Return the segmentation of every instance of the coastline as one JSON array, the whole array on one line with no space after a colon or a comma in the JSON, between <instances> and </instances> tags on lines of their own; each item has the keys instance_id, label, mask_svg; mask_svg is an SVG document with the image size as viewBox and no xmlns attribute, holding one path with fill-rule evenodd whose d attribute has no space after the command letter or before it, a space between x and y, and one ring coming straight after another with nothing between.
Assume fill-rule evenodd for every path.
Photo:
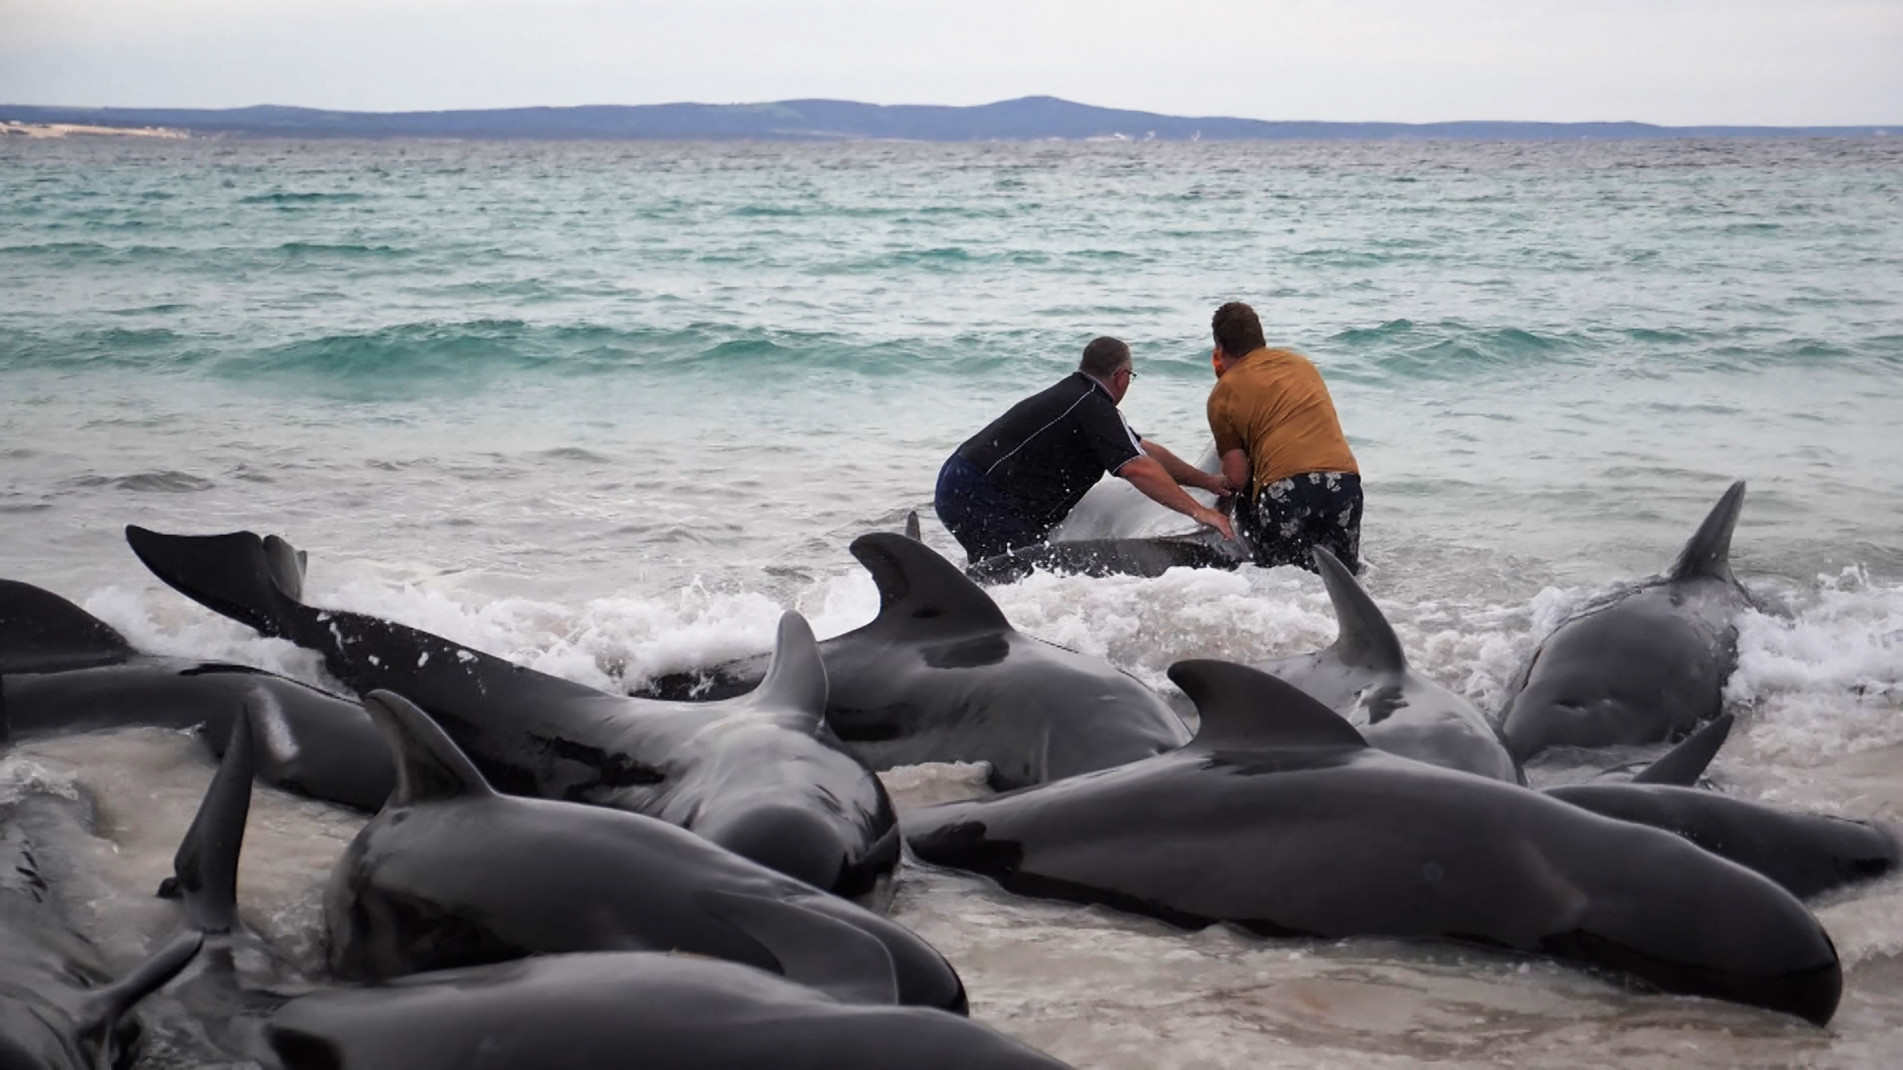
<instances>
[{"instance_id":1,"label":"coastline","mask_svg":"<svg viewBox=\"0 0 1903 1070\"><path fill-rule=\"evenodd\" d=\"M186 130L163 127L129 127L63 123L43 123L8 120L0 122L0 137L23 137L36 140L64 138L74 136L107 136L138 137L177 140L190 139L194 135Z\"/></svg>"}]
</instances>

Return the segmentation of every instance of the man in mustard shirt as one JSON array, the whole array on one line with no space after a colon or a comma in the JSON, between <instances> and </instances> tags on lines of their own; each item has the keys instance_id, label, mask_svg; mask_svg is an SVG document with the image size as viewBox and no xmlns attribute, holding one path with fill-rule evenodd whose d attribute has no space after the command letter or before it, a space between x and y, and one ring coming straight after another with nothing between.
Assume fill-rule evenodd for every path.
<instances>
[{"instance_id":1,"label":"man in mustard shirt","mask_svg":"<svg viewBox=\"0 0 1903 1070\"><path fill-rule=\"evenodd\" d=\"M1333 403L1319 372L1308 359L1290 350L1267 348L1257 314L1249 305L1233 301L1218 308L1211 321L1215 342L1212 360L1218 382L1207 400L1207 415L1227 484L1237 490L1236 526L1253 547L1256 564L1266 567L1290 563L1313 570L1310 547L1324 545L1350 569L1358 572L1363 495L1357 464L1342 432Z\"/></svg>"}]
</instances>

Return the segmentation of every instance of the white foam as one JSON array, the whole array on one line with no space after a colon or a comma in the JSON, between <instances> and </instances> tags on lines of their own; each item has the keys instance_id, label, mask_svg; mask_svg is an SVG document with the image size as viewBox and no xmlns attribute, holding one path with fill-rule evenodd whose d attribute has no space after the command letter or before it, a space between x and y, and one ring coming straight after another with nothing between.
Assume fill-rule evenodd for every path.
<instances>
[{"instance_id":1,"label":"white foam","mask_svg":"<svg viewBox=\"0 0 1903 1070\"><path fill-rule=\"evenodd\" d=\"M1726 689L1727 701L1751 710L1751 740L1761 755L1808 767L1836 756L1903 744L1903 586L1873 583L1863 570L1852 567L1835 576L1824 576L1790 619L1748 611L1739 621L1739 663Z\"/></svg>"}]
</instances>

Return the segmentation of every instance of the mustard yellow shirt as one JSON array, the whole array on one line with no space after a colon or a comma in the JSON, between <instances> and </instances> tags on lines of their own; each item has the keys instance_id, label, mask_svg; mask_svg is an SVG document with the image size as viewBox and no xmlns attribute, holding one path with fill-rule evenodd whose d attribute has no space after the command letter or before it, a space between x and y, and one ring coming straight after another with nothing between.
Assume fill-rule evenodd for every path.
<instances>
[{"instance_id":1,"label":"mustard yellow shirt","mask_svg":"<svg viewBox=\"0 0 1903 1070\"><path fill-rule=\"evenodd\" d=\"M1250 461L1253 494L1275 481L1306 472L1360 472L1342 431L1332 400L1317 368L1301 354L1285 349L1263 348L1248 354L1219 379L1207 402L1207 416L1219 455L1240 447Z\"/></svg>"}]
</instances>

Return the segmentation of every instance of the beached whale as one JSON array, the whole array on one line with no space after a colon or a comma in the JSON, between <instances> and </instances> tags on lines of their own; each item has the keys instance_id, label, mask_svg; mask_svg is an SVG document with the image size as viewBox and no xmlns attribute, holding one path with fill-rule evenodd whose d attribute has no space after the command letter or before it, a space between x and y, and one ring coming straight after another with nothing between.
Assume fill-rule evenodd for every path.
<instances>
[{"instance_id":1,"label":"beached whale","mask_svg":"<svg viewBox=\"0 0 1903 1070\"><path fill-rule=\"evenodd\" d=\"M1511 783L1524 783L1524 777L1490 720L1464 698L1413 671L1391 625L1352 575L1327 549L1318 546L1311 552L1339 622L1336 642L1320 651L1256 664L1262 669L1294 685L1352 723L1370 745L1394 754Z\"/></svg>"},{"instance_id":2,"label":"beached whale","mask_svg":"<svg viewBox=\"0 0 1903 1070\"><path fill-rule=\"evenodd\" d=\"M1842 991L1841 967L1827 933L1793 896L1767 879L1663 831L1599 816L1522 787L1435 767L1372 749L1352 725L1292 686L1248 666L1189 660L1172 666L1171 677L1192 698L1203 720L1196 740L1180 750L1112 769L999 796L906 811L906 839L921 860L988 874L1010 891L1128 909L1191 928L1226 921L1265 935L1372 936L1455 939L1546 955L1615 971L1668 992L1709 996L1791 1013L1821 1024L1831 1019Z\"/></svg>"},{"instance_id":3,"label":"beached whale","mask_svg":"<svg viewBox=\"0 0 1903 1070\"><path fill-rule=\"evenodd\" d=\"M419 974L376 986L315 994L291 1002L272 1018L266 1033L282 1070L511 1070L552 1065L571 1070L754 1070L765 1066L787 1070L1052 1070L1066 1065L977 1022L926 1008L868 1003L860 991L841 999L823 979L847 953L851 927L835 926L836 940L792 939L757 927L749 932L785 968L786 978L733 962L647 952L554 955L496 965ZM854 958L877 954L877 943L851 949Z\"/></svg>"},{"instance_id":4,"label":"beached whale","mask_svg":"<svg viewBox=\"0 0 1903 1070\"><path fill-rule=\"evenodd\" d=\"M92 1070L129 1067L138 1051L142 1030L130 1012L135 1004L175 976L196 955L201 941L197 934L185 934L167 943L124 978L113 980L99 951L71 925L42 872L31 836L15 819L16 804L0 814L0 1066L25 1070Z\"/></svg>"},{"instance_id":5,"label":"beached whale","mask_svg":"<svg viewBox=\"0 0 1903 1070\"><path fill-rule=\"evenodd\" d=\"M444 732L418 707L392 692L373 691L364 700L396 758L398 784L385 808L360 831L333 869L324 904L330 963L339 978L363 981L547 954L599 951L682 951L778 971L774 955L748 934L762 912L783 928L805 925L811 941L823 944L841 924L881 945L868 980L882 987L896 975L900 1002L964 1013L967 998L957 974L935 949L905 928L856 905L741 857L665 821L610 809L497 794Z\"/></svg>"},{"instance_id":6,"label":"beached whale","mask_svg":"<svg viewBox=\"0 0 1903 1070\"><path fill-rule=\"evenodd\" d=\"M757 692L726 703L643 702L530 670L408 626L353 612L324 610L306 605L285 544L246 532L209 536L173 536L129 526L126 535L135 553L163 581L202 604L269 635L321 652L328 670L359 693L383 687L403 694L430 711L499 790L621 809L678 824L774 869L846 896L881 892L899 858L899 844L890 801L877 777L837 739L825 721L827 680L809 628L796 613L783 617L771 670Z\"/></svg>"},{"instance_id":7,"label":"beached whale","mask_svg":"<svg viewBox=\"0 0 1903 1070\"><path fill-rule=\"evenodd\" d=\"M257 704L266 744L258 775L267 782L290 791L369 812L380 807L394 780L388 757L374 728L358 703L252 667L149 655L137 651L113 628L62 597L24 582L0 580L0 736L15 740L133 726L198 729L215 752L221 749L246 701Z\"/></svg>"},{"instance_id":8,"label":"beached whale","mask_svg":"<svg viewBox=\"0 0 1903 1070\"><path fill-rule=\"evenodd\" d=\"M896 533L871 533L855 539L849 550L871 574L880 592L881 607L873 622L819 644L830 686L826 717L837 733L876 770L926 762L983 761L989 764L991 786L1004 790L1117 765L1178 747L1189 738L1181 718L1149 687L1109 663L1016 632L990 597L949 561L918 540ZM752 658L654 680L647 693L678 697L743 695L762 678L764 659Z\"/></svg>"},{"instance_id":9,"label":"beached whale","mask_svg":"<svg viewBox=\"0 0 1903 1070\"><path fill-rule=\"evenodd\" d=\"M1210 529L1197 532L1166 536L1051 541L1016 549L971 563L966 573L981 584L1007 583L1022 579L1036 569L1092 576L1125 575L1154 578L1175 567L1235 569L1251 560L1247 546Z\"/></svg>"},{"instance_id":10,"label":"beached whale","mask_svg":"<svg viewBox=\"0 0 1903 1070\"><path fill-rule=\"evenodd\" d=\"M1744 497L1745 483L1733 483L1702 523L1668 573L1619 590L1568 619L1542 641L1519 676L1501 716L1502 733L1511 752L1523 762L1549 747L1593 747L1663 741L1684 733L1721 713L1723 686L1736 664L1736 615L1755 604L1752 595L1734 578L1729 565L1729 547Z\"/></svg>"}]
</instances>

